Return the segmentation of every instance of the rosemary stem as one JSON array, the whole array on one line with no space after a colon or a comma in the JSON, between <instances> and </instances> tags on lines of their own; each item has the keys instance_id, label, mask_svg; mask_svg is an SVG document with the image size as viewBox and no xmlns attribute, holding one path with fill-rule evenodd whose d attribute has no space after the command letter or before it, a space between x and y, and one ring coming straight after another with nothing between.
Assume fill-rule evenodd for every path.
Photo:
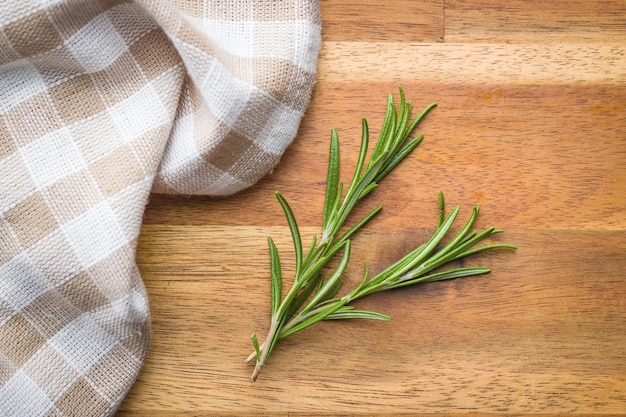
<instances>
[{"instance_id":1,"label":"rosemary stem","mask_svg":"<svg viewBox=\"0 0 626 417\"><path fill-rule=\"evenodd\" d=\"M267 360L270 354L272 345L270 341L275 340L275 336L279 328L279 323L273 317L271 323L268 334L264 342L260 346L260 356L257 360L251 379L252 382L256 381L256 380ZM254 354L256 357L256 352Z\"/></svg>"},{"instance_id":2,"label":"rosemary stem","mask_svg":"<svg viewBox=\"0 0 626 417\"><path fill-rule=\"evenodd\" d=\"M339 135L333 129L331 136L325 195L320 239L315 234L307 252L303 250L301 237L296 218L288 203L280 193L275 193L285 213L294 245L295 259L295 272L290 290L283 299L283 276L279 253L272 239L268 238L270 248L271 294L271 320L266 339L260 345L254 333L251 338L255 351L247 357L246 362L257 359L251 379L255 381L266 363L278 341L324 320L349 319L362 319L389 320L390 316L377 312L354 309L351 302L377 292L419 283L437 281L484 274L490 271L488 267L456 267L441 270L437 269L458 259L487 250L502 248L514 249L512 245L500 244L476 245L488 237L502 230L490 228L478 233L471 230L480 210L475 206L469 219L451 239L446 239L459 213L459 206L446 215L443 193L439 192L439 213L435 230L427 241L370 279L366 263L364 277L358 285L340 297L336 296L342 284L342 277L350 258L351 237L381 211L380 205L346 229L344 226L356 206L377 187L382 180L421 143L423 135L408 139L411 132L435 104L430 105L410 122L411 103L405 101L404 92L400 88L400 104L397 108L390 94L388 98L387 111L380 132L367 162L369 135L367 121L362 118L362 134L359 155L351 181L344 184L340 179ZM338 256L343 249L343 257L326 279L322 274L328 270L329 263Z\"/></svg>"}]
</instances>

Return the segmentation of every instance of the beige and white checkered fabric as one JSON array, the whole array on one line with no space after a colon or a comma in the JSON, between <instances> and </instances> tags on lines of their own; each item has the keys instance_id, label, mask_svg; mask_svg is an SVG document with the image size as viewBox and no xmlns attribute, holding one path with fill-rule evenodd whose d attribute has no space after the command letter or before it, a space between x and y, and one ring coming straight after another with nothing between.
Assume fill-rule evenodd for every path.
<instances>
[{"instance_id":1,"label":"beige and white checkered fabric","mask_svg":"<svg viewBox=\"0 0 626 417\"><path fill-rule=\"evenodd\" d=\"M0 2L0 416L112 416L135 379L147 352L150 330L147 296L134 259L142 215L150 191L169 193L227 195L252 185L275 165L286 147L294 137L313 88L320 37L319 7L315 0L18 0Z\"/></svg>"}]
</instances>

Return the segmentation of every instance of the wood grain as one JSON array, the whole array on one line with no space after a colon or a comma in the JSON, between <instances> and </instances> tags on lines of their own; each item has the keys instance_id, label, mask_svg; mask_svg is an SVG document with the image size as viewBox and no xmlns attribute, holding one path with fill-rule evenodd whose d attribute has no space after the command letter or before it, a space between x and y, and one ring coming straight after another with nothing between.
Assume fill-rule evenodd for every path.
<instances>
[{"instance_id":1,"label":"wood grain","mask_svg":"<svg viewBox=\"0 0 626 417\"><path fill-rule=\"evenodd\" d=\"M584 0L556 0L552 1L530 0L509 0L505 1L495 0L445 0L445 38L447 42L465 43L488 42L509 42L535 44L583 42L623 42L626 20L626 2L619 0L594 1Z\"/></svg>"},{"instance_id":2,"label":"wood grain","mask_svg":"<svg viewBox=\"0 0 626 417\"><path fill-rule=\"evenodd\" d=\"M150 196L136 256L150 297L153 326L152 348L145 368L119 411L119 416L396 416L401 415L472 416L500 414L511 416L603 415L626 416L626 20L626 2L617 0L524 1L466 0L384 2L378 1L321 1L324 23L318 82L297 138L273 172L249 190L227 199ZM360 136L360 118L366 115L375 136L384 112L386 95L402 85L416 109L434 101L438 106L417 129L426 139L366 204L382 203L386 208L355 241L348 282L361 278L363 260L376 272L420 243L432 229L437 213L436 192L443 189L450 206L460 205L463 218L474 204L482 205L478 227L497 226L507 231L496 239L517 244L518 251L487 254L465 262L492 266L490 275L403 289L362 300L360 307L377 309L393 317L392 323L339 322L323 323L282 342L256 384L248 382L252 368L242 361L252 348L248 338L253 330L262 334L268 327L269 293L267 235L275 237L289 273L291 268L289 232L272 192L279 190L289 199L308 239L319 227L330 128L339 129L345 179L352 170Z\"/></svg>"},{"instance_id":3,"label":"wood grain","mask_svg":"<svg viewBox=\"0 0 626 417\"><path fill-rule=\"evenodd\" d=\"M337 41L348 40L362 42L390 41L411 42L442 42L444 38L444 0L424 0L420 1L406 0L397 0L390 2L382 2L378 0L356 0L326 1L322 0L323 25L323 36L325 41Z\"/></svg>"}]
</instances>

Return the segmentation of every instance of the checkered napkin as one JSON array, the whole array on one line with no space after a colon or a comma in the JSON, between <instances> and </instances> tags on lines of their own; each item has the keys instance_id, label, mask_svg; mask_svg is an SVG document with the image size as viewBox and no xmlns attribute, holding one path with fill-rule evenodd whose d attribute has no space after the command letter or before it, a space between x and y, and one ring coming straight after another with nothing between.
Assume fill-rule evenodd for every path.
<instances>
[{"instance_id":1,"label":"checkered napkin","mask_svg":"<svg viewBox=\"0 0 626 417\"><path fill-rule=\"evenodd\" d=\"M151 333L147 297L134 257L143 211L150 191L169 193L227 195L252 185L276 164L283 151L294 137L313 88L320 37L319 9L316 0L135 0L18 0L0 2L0 416L108 416L114 413L137 376L146 354Z\"/></svg>"}]
</instances>

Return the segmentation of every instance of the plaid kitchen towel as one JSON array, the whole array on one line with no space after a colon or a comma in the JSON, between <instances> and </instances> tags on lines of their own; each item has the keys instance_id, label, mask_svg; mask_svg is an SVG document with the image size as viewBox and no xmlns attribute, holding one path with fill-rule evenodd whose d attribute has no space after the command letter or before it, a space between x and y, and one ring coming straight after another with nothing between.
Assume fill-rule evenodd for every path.
<instances>
[{"instance_id":1,"label":"plaid kitchen towel","mask_svg":"<svg viewBox=\"0 0 626 417\"><path fill-rule=\"evenodd\" d=\"M295 135L313 86L320 40L320 18L317 0L23 0L0 2L0 416L108 416L114 413L140 371L151 335L146 293L134 258L144 208L150 191L168 193L228 195L250 186L271 169Z\"/></svg>"}]
</instances>

